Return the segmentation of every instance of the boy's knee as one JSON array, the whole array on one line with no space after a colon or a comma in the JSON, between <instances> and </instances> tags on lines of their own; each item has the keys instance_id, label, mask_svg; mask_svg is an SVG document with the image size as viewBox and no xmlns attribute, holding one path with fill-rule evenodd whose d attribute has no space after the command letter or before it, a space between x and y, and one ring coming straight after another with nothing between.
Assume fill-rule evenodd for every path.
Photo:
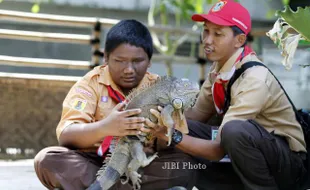
<instances>
[{"instance_id":1,"label":"boy's knee","mask_svg":"<svg viewBox=\"0 0 310 190\"><path fill-rule=\"evenodd\" d=\"M51 147L46 147L48 148L45 148L38 152L34 158L34 165L37 170L37 168L41 168L42 167L38 167L42 165L42 163L44 163L44 161L48 152L49 152L50 148Z\"/></svg>"},{"instance_id":2,"label":"boy's knee","mask_svg":"<svg viewBox=\"0 0 310 190\"><path fill-rule=\"evenodd\" d=\"M221 134L221 142L224 147L231 146L232 146L237 142L244 141L242 140L246 139L247 128L246 124L247 125L246 121L238 120L233 120L228 122L223 126Z\"/></svg>"},{"instance_id":3,"label":"boy's knee","mask_svg":"<svg viewBox=\"0 0 310 190\"><path fill-rule=\"evenodd\" d=\"M55 152L59 152L60 149L68 150L67 149L63 147L59 147L53 146L51 147L49 147L45 148L38 152L34 158L34 165L36 172L37 172L43 168L47 169L50 165L50 163L49 162L53 160L48 158L52 155L48 153Z\"/></svg>"}]
</instances>

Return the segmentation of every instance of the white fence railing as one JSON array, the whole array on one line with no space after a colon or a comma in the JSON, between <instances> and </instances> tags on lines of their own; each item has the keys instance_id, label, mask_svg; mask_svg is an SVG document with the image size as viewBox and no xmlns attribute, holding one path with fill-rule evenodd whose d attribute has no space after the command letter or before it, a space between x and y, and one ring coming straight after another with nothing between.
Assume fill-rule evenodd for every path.
<instances>
[{"instance_id":1,"label":"white fence railing","mask_svg":"<svg viewBox=\"0 0 310 190\"><path fill-rule=\"evenodd\" d=\"M25 12L5 10L0 10L0 20L35 24L64 26L93 28L92 34L88 35L60 33L54 33L40 32L16 30L0 29L0 38L19 40L24 40L44 42L70 43L79 44L90 44L92 49L92 56L90 61L61 60L55 59L45 59L7 56L5 55L0 55L0 64L5 65L23 66L44 67L60 68L83 69L92 68L92 67L100 64L100 59L103 55L100 49L100 42L101 28L110 28L120 20L104 18L84 17L44 14L37 14ZM184 56L167 56L158 54L154 54L153 61L160 61L171 60L177 63L196 63L200 62L200 80L204 79L204 75L205 64L201 64L201 59L199 58ZM159 33L169 32L175 36L189 34L193 38L199 40L199 32L186 28L178 28L170 26L148 26L149 30ZM251 34L254 36L261 36L266 34L267 29L262 28L253 30Z\"/></svg>"}]
</instances>

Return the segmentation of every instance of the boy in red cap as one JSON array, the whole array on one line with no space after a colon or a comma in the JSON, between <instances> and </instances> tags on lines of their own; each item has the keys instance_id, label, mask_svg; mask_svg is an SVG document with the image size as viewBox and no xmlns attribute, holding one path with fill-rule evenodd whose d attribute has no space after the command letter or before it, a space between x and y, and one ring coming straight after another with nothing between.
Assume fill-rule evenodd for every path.
<instances>
[{"instance_id":1,"label":"boy in red cap","mask_svg":"<svg viewBox=\"0 0 310 190\"><path fill-rule=\"evenodd\" d=\"M246 70L232 85L229 92L227 92L227 85L236 72L243 64L255 61L261 63L252 49L246 45L247 36L251 30L251 18L249 12L239 3L232 1L218 1L207 14L196 14L192 16L192 20L198 22L204 22L204 27L202 35L202 41L207 59L214 62L203 85L195 106L186 112L187 119L190 130L189 135L183 135L175 130L173 137L173 142L176 147L196 157L204 158L204 163L208 163L209 167L202 172L201 178L208 180L217 176L224 176L223 181L216 181L222 184L232 179L237 179L244 189L266 190L287 189L296 189L302 182L306 174L304 163L306 159L306 146L301 126L296 119L294 111L287 97L272 74L264 66L254 66ZM166 140L164 128L147 120L147 124L159 138ZM210 118L216 114L221 115L223 119L217 131L211 130L215 127L206 124ZM223 172L215 171L219 175L210 173L216 166L227 168L232 167L232 171L227 170ZM214 162L220 160L227 154L230 160L229 164ZM229 105L225 104L225 98L227 94L231 96ZM221 189L241 189L232 185L230 188L226 187ZM197 184L198 189L204 189L203 184ZM217 133L216 138L212 140L213 131ZM151 110L154 115L158 115L159 111Z\"/></svg>"}]
</instances>

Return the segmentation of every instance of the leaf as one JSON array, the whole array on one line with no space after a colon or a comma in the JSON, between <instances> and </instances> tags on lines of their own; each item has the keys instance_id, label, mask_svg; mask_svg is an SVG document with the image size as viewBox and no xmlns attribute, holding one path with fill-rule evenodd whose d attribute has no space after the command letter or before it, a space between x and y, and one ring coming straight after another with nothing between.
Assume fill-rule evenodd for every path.
<instances>
[{"instance_id":1,"label":"leaf","mask_svg":"<svg viewBox=\"0 0 310 190\"><path fill-rule=\"evenodd\" d=\"M38 13L40 11L40 7L39 4L36 3L32 6L31 11L33 13Z\"/></svg>"},{"instance_id":2,"label":"leaf","mask_svg":"<svg viewBox=\"0 0 310 190\"><path fill-rule=\"evenodd\" d=\"M180 7L180 5L179 1L173 0L169 2L171 3L171 4L176 7Z\"/></svg>"},{"instance_id":3,"label":"leaf","mask_svg":"<svg viewBox=\"0 0 310 190\"><path fill-rule=\"evenodd\" d=\"M291 0L282 0L282 2L284 5L288 5L290 1Z\"/></svg>"},{"instance_id":4,"label":"leaf","mask_svg":"<svg viewBox=\"0 0 310 190\"><path fill-rule=\"evenodd\" d=\"M272 29L268 32L266 34L277 46L281 51L281 54L284 58L282 62L282 63L288 70L292 67L294 54L301 39L302 35L298 33L288 24L282 18L278 18L278 19L275 23ZM293 33L290 31L294 31Z\"/></svg>"},{"instance_id":5,"label":"leaf","mask_svg":"<svg viewBox=\"0 0 310 190\"><path fill-rule=\"evenodd\" d=\"M196 11L194 12L197 12L199 14L203 13L203 7L201 6L195 8Z\"/></svg>"},{"instance_id":6,"label":"leaf","mask_svg":"<svg viewBox=\"0 0 310 190\"><path fill-rule=\"evenodd\" d=\"M191 4L193 3L187 2L189 1L184 1L184 6L186 10L195 11L195 7Z\"/></svg>"},{"instance_id":7,"label":"leaf","mask_svg":"<svg viewBox=\"0 0 310 190\"><path fill-rule=\"evenodd\" d=\"M299 33L308 41L310 41L310 21L310 7L303 8L299 7L298 7L296 12L295 12L287 5L286 5L284 10L282 11L277 11L276 13L277 15L282 17L285 21Z\"/></svg>"},{"instance_id":8,"label":"leaf","mask_svg":"<svg viewBox=\"0 0 310 190\"><path fill-rule=\"evenodd\" d=\"M299 45L301 45L304 46L302 45L309 46L310 46L310 41L302 40L300 40L299 43Z\"/></svg>"},{"instance_id":9,"label":"leaf","mask_svg":"<svg viewBox=\"0 0 310 190\"><path fill-rule=\"evenodd\" d=\"M195 9L195 12L200 14L201 13L203 12L203 1L201 0L196 0L195 3L195 7L194 5Z\"/></svg>"},{"instance_id":10,"label":"leaf","mask_svg":"<svg viewBox=\"0 0 310 190\"><path fill-rule=\"evenodd\" d=\"M194 11L195 13L195 7L193 5L192 0L181 0L183 1L179 1L179 2L174 4L174 8L176 13L180 13L180 14L183 19L190 20L190 16Z\"/></svg>"}]
</instances>

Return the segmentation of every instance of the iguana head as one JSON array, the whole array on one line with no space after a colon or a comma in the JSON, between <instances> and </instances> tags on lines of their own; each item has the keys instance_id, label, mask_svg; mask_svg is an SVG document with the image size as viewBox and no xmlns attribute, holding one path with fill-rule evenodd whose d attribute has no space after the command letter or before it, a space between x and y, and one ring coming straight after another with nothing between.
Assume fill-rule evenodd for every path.
<instances>
[{"instance_id":1,"label":"iguana head","mask_svg":"<svg viewBox=\"0 0 310 190\"><path fill-rule=\"evenodd\" d=\"M188 133L188 128L186 120L184 114L184 110L185 110L191 107L195 104L199 91L199 87L198 83L182 78L183 79L176 78L172 78L173 81L172 85L169 90L168 94L170 104L174 107L174 111L172 114L172 118L175 125L175 128L179 130L183 133Z\"/></svg>"},{"instance_id":2,"label":"iguana head","mask_svg":"<svg viewBox=\"0 0 310 190\"><path fill-rule=\"evenodd\" d=\"M199 87L198 83L190 81L190 80L184 78L180 79L176 78L173 78L174 82L172 84L174 85L170 88L169 97L169 98L172 104L175 109L183 111L193 106L196 100L197 96L199 92Z\"/></svg>"},{"instance_id":3,"label":"iguana head","mask_svg":"<svg viewBox=\"0 0 310 190\"><path fill-rule=\"evenodd\" d=\"M137 89L134 89L126 98L127 105L125 109L140 108L144 111L139 116L147 117L154 122L158 122L156 117L150 113L149 109L156 109L157 105L163 107L165 111L162 112L163 122L171 131L174 127L184 133L188 133L188 129L186 121L184 114L184 110L193 106L195 102L199 92L199 87L198 83L190 81L187 79L182 79L174 77L163 76L154 81L146 84Z\"/></svg>"}]
</instances>

